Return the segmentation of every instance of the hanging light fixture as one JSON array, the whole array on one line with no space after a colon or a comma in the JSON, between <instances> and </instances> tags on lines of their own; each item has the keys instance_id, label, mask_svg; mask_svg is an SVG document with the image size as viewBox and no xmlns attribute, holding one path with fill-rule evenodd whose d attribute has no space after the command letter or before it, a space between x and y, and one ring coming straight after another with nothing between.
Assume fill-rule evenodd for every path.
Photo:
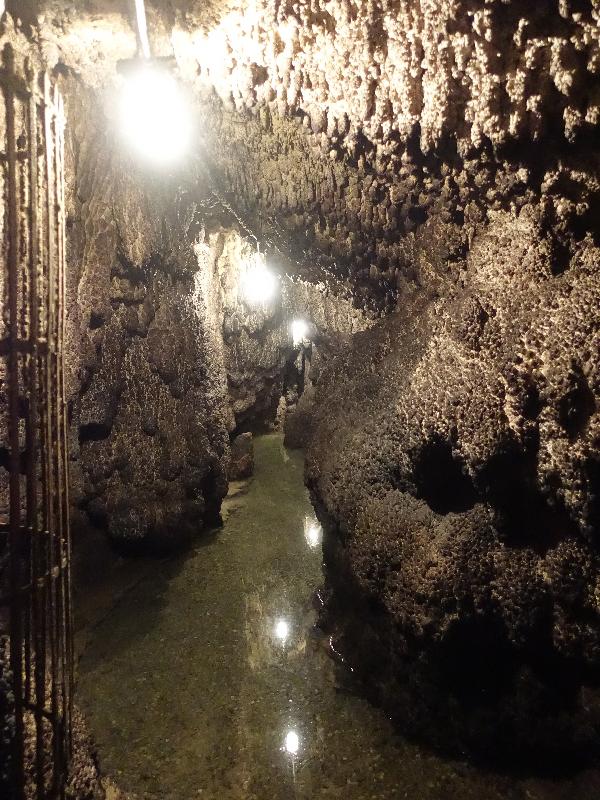
<instances>
[{"instance_id":1,"label":"hanging light fixture","mask_svg":"<svg viewBox=\"0 0 600 800\"><path fill-rule=\"evenodd\" d=\"M243 298L248 305L254 306L262 304L267 304L274 298L277 288L277 281L275 275L267 267L264 256L257 247L256 253L251 256L246 263L244 271L241 278L241 286Z\"/></svg>"},{"instance_id":2,"label":"hanging light fixture","mask_svg":"<svg viewBox=\"0 0 600 800\"><path fill-rule=\"evenodd\" d=\"M137 27L138 41L139 46L145 59L150 59L150 48L147 30L147 23L144 0L134 0Z\"/></svg>"},{"instance_id":3,"label":"hanging light fixture","mask_svg":"<svg viewBox=\"0 0 600 800\"><path fill-rule=\"evenodd\" d=\"M137 29L138 44L141 57L120 63L120 70L124 75L119 101L119 114L122 136L128 147L149 162L166 165L173 164L187 152L191 144L192 132L191 105L182 88L169 67L169 59L152 59L150 49L144 0L134 0Z\"/></svg>"},{"instance_id":4,"label":"hanging light fixture","mask_svg":"<svg viewBox=\"0 0 600 800\"><path fill-rule=\"evenodd\" d=\"M292 321L291 328L292 338L294 348L298 347L308 340L309 327L307 322L302 319L296 319Z\"/></svg>"}]
</instances>

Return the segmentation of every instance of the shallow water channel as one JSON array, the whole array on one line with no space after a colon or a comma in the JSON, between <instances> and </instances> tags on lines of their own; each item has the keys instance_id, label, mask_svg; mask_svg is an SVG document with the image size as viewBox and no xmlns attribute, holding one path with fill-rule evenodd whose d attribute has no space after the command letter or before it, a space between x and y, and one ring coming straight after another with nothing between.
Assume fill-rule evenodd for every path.
<instances>
[{"instance_id":1,"label":"shallow water channel","mask_svg":"<svg viewBox=\"0 0 600 800\"><path fill-rule=\"evenodd\" d=\"M168 559L114 560L105 571L107 576L80 591L79 626L78 702L86 716L98 750L101 768L121 787L139 799L284 800L311 798L445 800L559 800L600 797L598 778L589 773L563 781L511 778L481 771L464 763L445 760L408 742L394 732L387 716L351 691L327 652L327 644L315 629L314 594L323 581L319 530L303 481L303 456L284 449L281 436L272 434L255 439L256 474L246 485L236 486L224 504L224 525L218 531L202 536L188 553Z\"/></svg>"}]
</instances>

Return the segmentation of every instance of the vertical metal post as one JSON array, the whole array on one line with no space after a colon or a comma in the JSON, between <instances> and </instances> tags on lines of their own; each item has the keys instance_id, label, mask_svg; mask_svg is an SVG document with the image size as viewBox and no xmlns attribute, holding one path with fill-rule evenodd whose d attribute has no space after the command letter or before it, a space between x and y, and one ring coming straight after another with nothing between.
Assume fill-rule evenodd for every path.
<instances>
[{"instance_id":1,"label":"vertical metal post","mask_svg":"<svg viewBox=\"0 0 600 800\"><path fill-rule=\"evenodd\" d=\"M50 77L29 63L16 58L10 44L3 48L0 80L3 106L0 110L0 175L6 199L0 235L2 263L2 332L0 336L0 411L4 416L2 448L8 455L0 469L8 469L8 481L0 480L0 564L7 562L8 570L0 570L0 634L9 637L13 729L11 755L13 794L19 800L32 796L42 800L64 798L71 747L73 655L71 609L67 410L64 370L65 301L64 112L62 98Z\"/></svg>"},{"instance_id":2,"label":"vertical metal post","mask_svg":"<svg viewBox=\"0 0 600 800\"><path fill-rule=\"evenodd\" d=\"M3 88L5 101L7 174L8 194L7 200L8 246L7 268L8 344L7 394L8 399L9 493L9 517L10 589L12 600L10 619L10 660L14 693L15 740L13 763L16 790L20 795L24 794L24 772L20 765L24 758L24 741L22 635L23 620L22 597L21 536L20 454L19 431L20 418L19 407L19 347L18 306L19 280L18 246L19 218L17 187L17 157L14 89L8 81ZM5 60L6 71L14 73L14 58L12 50L7 50Z\"/></svg>"}]
</instances>

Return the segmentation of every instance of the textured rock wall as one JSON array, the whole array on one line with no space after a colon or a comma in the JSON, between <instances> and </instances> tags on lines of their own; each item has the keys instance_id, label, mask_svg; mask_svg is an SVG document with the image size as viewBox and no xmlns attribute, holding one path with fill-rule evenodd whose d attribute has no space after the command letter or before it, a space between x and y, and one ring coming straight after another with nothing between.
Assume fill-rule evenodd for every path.
<instances>
[{"instance_id":1,"label":"textured rock wall","mask_svg":"<svg viewBox=\"0 0 600 800\"><path fill-rule=\"evenodd\" d=\"M488 140L496 146L523 135L530 139L547 135L551 124L569 140L593 131L599 120L598 76L600 69L599 9L595 2L554 0L539 3L451 0L356 2L311 0L300 3L277 4L264 2L227 8L219 25L208 32L206 47L199 38L197 56L223 100L241 111L255 104L275 103L279 116L291 116L301 110L313 132L356 144L360 135L381 144L380 156L389 157L394 151L394 141L408 139L418 126L421 151L432 151L447 135L455 139L462 154Z\"/></svg>"},{"instance_id":2,"label":"textured rock wall","mask_svg":"<svg viewBox=\"0 0 600 800\"><path fill-rule=\"evenodd\" d=\"M559 270L573 255L573 240L598 227L598 155L590 145L597 134L600 104L599 5L592 1L546 0L542 3L442 0L411 2L318 2L275 4L267 2L175 3L160 0L148 4L152 45L156 54L175 54L181 74L205 101L201 129L206 155L223 189L261 227L276 222L298 253L309 250L313 264L321 263L347 281L359 304L390 309L406 286L417 284L429 292L448 293L460 278L474 231L486 224L489 210L518 210L525 205L541 203L547 227L553 230L553 257ZM109 86L115 82L115 61L135 54L135 38L124 13L110 0L93 0L81 11L60 0L33 3L41 13L40 42L49 59L74 69L92 86Z\"/></svg>"},{"instance_id":3,"label":"textured rock wall","mask_svg":"<svg viewBox=\"0 0 600 800\"><path fill-rule=\"evenodd\" d=\"M266 228L276 218L297 251L313 250L315 261L349 283L356 302L397 312L356 338L349 352L330 361L315 388L317 421L307 474L317 502L337 537L329 539L332 620L339 614L342 642L373 688L409 727L439 744L507 752L516 741L522 753L566 749L581 755L597 743L598 704L591 690L600 639L597 568L600 481L598 412L599 202L598 128L599 12L597 2L440 2L255 4L243 14L231 4L216 29L190 37L183 27L173 41L182 69L201 66L196 84L213 86L219 99L207 101L212 123L204 140L222 185Z\"/></svg>"},{"instance_id":4,"label":"textured rock wall","mask_svg":"<svg viewBox=\"0 0 600 800\"><path fill-rule=\"evenodd\" d=\"M234 0L206 4L159 1L148 4L151 39L155 54L175 54L181 74L205 99L202 131L208 157L224 190L261 225L277 220L298 251L306 250L350 284L359 303L389 308L406 285L417 284L431 292L448 292L459 278L474 231L487 223L488 210L517 210L524 205L542 203L547 224L554 230L557 268L572 256L572 236L596 229L599 209L597 152L589 147L597 133L600 104L599 6L590 0L547 0L539 3L455 0L367 2L246 3ZM94 0L79 10L62 0L32 3L42 15L41 43L50 60L68 65L96 87L114 84L116 60L133 56L136 41L123 10L110 0Z\"/></svg>"},{"instance_id":5,"label":"textured rock wall","mask_svg":"<svg viewBox=\"0 0 600 800\"><path fill-rule=\"evenodd\" d=\"M93 523L107 528L114 541L129 545L174 545L215 518L226 489L229 432L274 421L289 367L298 355L289 330L292 319L299 315L312 323L314 336L322 339L364 328L368 318L333 289L280 276L274 302L254 310L246 304L239 284L254 249L235 228L224 228L207 207L193 201L189 177L175 175L171 180L141 174L114 143L114 132L101 111L94 114L90 106L93 97L77 86L70 91L70 202L69 231L71 275L71 379L73 406L74 501Z\"/></svg>"},{"instance_id":6,"label":"textured rock wall","mask_svg":"<svg viewBox=\"0 0 600 800\"><path fill-rule=\"evenodd\" d=\"M190 37L183 28L172 37L181 68L191 79L200 65L196 86L214 86L221 101L212 105L206 145L224 186L256 217L266 221L276 216L298 248L312 248L329 268L350 281L360 302L393 307L400 289L415 283L430 292L448 292L460 277L474 232L487 222L488 211L511 210L542 202L547 227L554 230L553 256L559 270L572 254L572 238L598 226L598 156L589 145L597 135L599 100L598 6L594 3L454 2L349 3L339 2L278 5L257 3L243 13L231 8L216 29Z\"/></svg>"},{"instance_id":7,"label":"textured rock wall","mask_svg":"<svg viewBox=\"0 0 600 800\"><path fill-rule=\"evenodd\" d=\"M253 428L275 424L279 402L288 387L286 381L300 382L300 391L303 387L303 376L298 375L295 365L301 348L293 341L292 322L298 318L307 324L311 340L321 348L339 337L346 338L373 323L369 317L355 308L340 286L332 281L327 285L306 282L275 271L282 266L276 263L275 253L266 257L266 266L277 276L277 288L271 301L254 306L248 304L243 291L244 276L255 255L255 245L249 240L242 238L237 230L218 227L213 233L207 233L201 249L206 259L206 269L212 272L216 293L214 306L221 323L220 331L224 347L224 367L227 374L228 394L232 414L237 428Z\"/></svg>"},{"instance_id":8,"label":"textured rock wall","mask_svg":"<svg viewBox=\"0 0 600 800\"><path fill-rule=\"evenodd\" d=\"M101 111L94 113L93 100L78 86L72 86L68 99L70 150L69 234L71 352L73 415L74 500L96 524L106 526L112 538L125 544L174 544L214 518L226 489L226 469L228 454L228 421L221 341L211 316L210 287L195 254L192 239L193 206L178 197L177 183L141 175L114 145Z\"/></svg>"},{"instance_id":9,"label":"textured rock wall","mask_svg":"<svg viewBox=\"0 0 600 800\"><path fill-rule=\"evenodd\" d=\"M541 234L539 219L523 210L517 220L509 212L495 215L487 230L472 241L463 291L453 298L430 302L420 293L372 329L356 336L351 349L328 364L317 386L315 433L309 449L307 478L331 534L327 548L330 583L335 589L325 616L337 631L338 646L367 679L369 688L412 731L443 747L474 749L486 755L528 756L562 750L582 758L597 750L600 707L595 676L600 665L600 581L598 543L600 524L600 414L598 248L582 248L579 260L560 276L552 273L548 239Z\"/></svg>"},{"instance_id":10,"label":"textured rock wall","mask_svg":"<svg viewBox=\"0 0 600 800\"><path fill-rule=\"evenodd\" d=\"M583 754L597 741L598 705L592 673L598 668L599 619L597 570L599 509L598 248L600 209L597 141L600 103L599 7L596 0L525 2L440 0L331 2L175 4L149 3L155 52L174 52L181 72L204 103L203 150L221 190L264 232L277 229L309 273L337 275L357 305L395 312L355 338L350 349L327 360L308 400L318 409L308 475L316 499L335 536L328 539L332 618L337 611L342 642L375 691L411 729L442 745L525 751L566 749ZM84 15L52 0L42 32L43 48L99 85L111 79L115 58L133 53L134 40L108 0L93 0ZM225 350L239 415L270 398L269 372L283 355L278 321L269 317L258 323L225 312ZM258 358L263 375L252 375L245 364Z\"/></svg>"}]
</instances>

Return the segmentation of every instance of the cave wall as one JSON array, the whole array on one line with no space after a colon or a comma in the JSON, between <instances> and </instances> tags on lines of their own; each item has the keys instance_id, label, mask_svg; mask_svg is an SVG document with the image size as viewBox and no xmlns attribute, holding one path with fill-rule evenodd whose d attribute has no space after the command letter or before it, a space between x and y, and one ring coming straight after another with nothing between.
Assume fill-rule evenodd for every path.
<instances>
[{"instance_id":1,"label":"cave wall","mask_svg":"<svg viewBox=\"0 0 600 800\"><path fill-rule=\"evenodd\" d=\"M278 280L274 301L253 308L245 301L240 283L256 247L225 208L214 209L207 186L197 188L193 170L167 177L140 169L119 146L105 96L72 79L66 80L68 124L69 205L68 226L70 278L69 327L71 334L69 367L72 402L73 501L80 513L75 520L106 529L113 541L127 548L172 547L216 520L227 485L230 433L273 426L288 372L299 354L291 335L291 321L299 315L311 324L312 337L321 342L348 336L372 323L369 316L354 307L344 288L331 279L325 286L292 278L268 255Z\"/></svg>"},{"instance_id":2,"label":"cave wall","mask_svg":"<svg viewBox=\"0 0 600 800\"><path fill-rule=\"evenodd\" d=\"M116 146L97 98L73 83L67 92L69 189L68 230L69 250L71 351L69 360L72 409L73 502L116 541L128 545L177 543L216 518L226 489L229 425L221 342L210 312L210 289L194 251L193 232L194 206L180 196L177 182L143 174Z\"/></svg>"},{"instance_id":3,"label":"cave wall","mask_svg":"<svg viewBox=\"0 0 600 800\"><path fill-rule=\"evenodd\" d=\"M266 238L277 235L288 242L294 270L335 277L356 306L389 314L327 360L311 388L310 413L316 415L308 457L308 481L331 534L326 545L331 593L325 613L359 672L370 677L371 689L410 729L436 743L493 752L504 750L586 752L597 742L598 702L594 687L599 655L598 510L599 483L598 278L600 9L596 0L546 0L540 3L456 0L260 3L157 3L148 3L154 51L175 54L180 73L196 89L204 122L201 150L221 193L231 200ZM133 36L109 0L93 0L80 15L58 0L50 0L40 34L45 51L98 86L114 71L114 61L136 51ZM269 371L282 355L284 333L268 318L264 345L252 319L237 323L227 311L222 358L241 405L268 396ZM243 360L250 354L261 361L262 376L250 375Z\"/></svg>"},{"instance_id":4,"label":"cave wall","mask_svg":"<svg viewBox=\"0 0 600 800\"><path fill-rule=\"evenodd\" d=\"M227 376L228 399L236 430L265 428L276 424L279 403L286 390L286 377L300 381L299 391L304 388L304 376L297 374L296 365L302 347L293 341L292 324L296 318L307 323L312 348L327 349L340 340L347 340L356 332L373 324L373 318L353 306L352 299L340 284L331 280L327 285L308 282L278 270L277 254L267 254L264 261L277 277L274 297L268 302L250 306L244 296L243 286L245 271L256 255L256 244L233 227L228 229L219 226L212 232L207 231L202 249L215 288L214 307L220 322L220 333L223 343L224 368Z\"/></svg>"},{"instance_id":5,"label":"cave wall","mask_svg":"<svg viewBox=\"0 0 600 800\"><path fill-rule=\"evenodd\" d=\"M535 2L449 2L256 4L244 15L238 7L225 11L219 26L194 38L181 31L172 39L181 67L191 77L200 68L195 85L211 87L219 101L209 101L206 146L223 185L265 225L275 217L299 249L310 247L328 268L349 281L360 303L392 308L405 287L417 284L427 292L446 293L460 280L472 238L495 210L517 214L523 206L540 204L547 228L553 231L553 257L559 270L572 257L573 240L596 228L598 215L598 156L591 144L597 134L599 99L598 7L594 2Z\"/></svg>"},{"instance_id":6,"label":"cave wall","mask_svg":"<svg viewBox=\"0 0 600 800\"><path fill-rule=\"evenodd\" d=\"M135 39L126 16L108 4L93 4L82 14L58 3L32 3L20 10L23 32L50 67L61 70L67 104L68 294L69 349L67 366L70 396L72 487L75 528L91 525L107 530L112 540L126 547L175 545L216 518L226 487L229 436L235 429L273 422L288 370L297 355L290 336L290 321L299 314L312 322L314 336L323 341L347 335L368 325L368 317L353 306L347 289L333 281L310 283L290 276L289 264L274 264L279 274L279 295L269 309L253 311L244 303L238 283L251 247L234 214L223 207L215 210L205 166L198 167L194 154L182 172L167 175L143 169L120 144L114 103L118 60L135 54ZM164 23L161 19L158 48L164 47Z\"/></svg>"},{"instance_id":7,"label":"cave wall","mask_svg":"<svg viewBox=\"0 0 600 800\"><path fill-rule=\"evenodd\" d=\"M406 728L441 746L499 756L518 749L524 757L559 751L582 757L598 747L599 708L596 687L600 637L598 543L600 482L598 213L599 9L594 2L495 2L314 3L227 8L217 29L191 37L183 30L173 41L181 66L201 66L195 85L212 87L205 106L212 123L203 142L223 191L231 192L264 230L283 228L297 257L310 252L316 263L349 285L355 304L390 313L325 365L312 394L315 431L308 449L308 482L330 534L327 546L330 594L323 616L375 698L387 705Z\"/></svg>"},{"instance_id":8,"label":"cave wall","mask_svg":"<svg viewBox=\"0 0 600 800\"><path fill-rule=\"evenodd\" d=\"M585 250L580 261L559 277L552 274L538 219L501 213L470 249L465 289L454 298L431 300L416 292L400 310L353 340L351 349L328 364L316 387L314 433L308 449L307 479L329 535L325 548L330 593L322 618L377 702L383 702L406 729L446 750L474 752L488 759L538 759L547 766L549 753L584 760L598 752L599 698L597 680L600 652L600 563L598 550L600 475L598 248Z\"/></svg>"}]
</instances>

